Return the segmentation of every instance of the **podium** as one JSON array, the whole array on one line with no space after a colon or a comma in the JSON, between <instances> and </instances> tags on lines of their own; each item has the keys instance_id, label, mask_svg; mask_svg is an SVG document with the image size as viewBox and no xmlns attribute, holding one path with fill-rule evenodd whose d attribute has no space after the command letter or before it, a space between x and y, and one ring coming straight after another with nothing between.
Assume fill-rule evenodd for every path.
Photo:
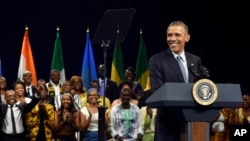
<instances>
[{"instance_id":1,"label":"podium","mask_svg":"<svg viewBox=\"0 0 250 141\"><path fill-rule=\"evenodd\" d=\"M179 114L178 117L180 120L184 120L187 124L186 125L186 130L181 133L181 137L182 141L210 141L210 133L209 129L210 127L209 123L214 120L222 108L229 108L238 107L242 102L242 96L240 86L239 84L216 84L218 91L218 96L215 102L210 105L206 106L201 105L197 103L193 98L192 91L194 83L166 83L153 93L146 101L147 106L153 108L179 108L181 111L181 117Z\"/></svg>"}]
</instances>

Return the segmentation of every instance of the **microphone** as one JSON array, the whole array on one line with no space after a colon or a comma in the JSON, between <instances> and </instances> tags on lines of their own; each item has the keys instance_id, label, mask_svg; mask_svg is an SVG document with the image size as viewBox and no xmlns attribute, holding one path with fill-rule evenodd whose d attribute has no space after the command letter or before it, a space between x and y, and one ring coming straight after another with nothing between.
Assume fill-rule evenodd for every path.
<instances>
[{"instance_id":1,"label":"microphone","mask_svg":"<svg viewBox=\"0 0 250 141\"><path fill-rule=\"evenodd\" d=\"M204 66L201 66L201 70L204 76L207 78L210 76L209 73L208 69Z\"/></svg>"},{"instance_id":2,"label":"microphone","mask_svg":"<svg viewBox=\"0 0 250 141\"><path fill-rule=\"evenodd\" d=\"M189 66L189 68L193 74L197 77L200 77L200 74L199 74L197 69L193 63L192 62Z\"/></svg>"}]
</instances>

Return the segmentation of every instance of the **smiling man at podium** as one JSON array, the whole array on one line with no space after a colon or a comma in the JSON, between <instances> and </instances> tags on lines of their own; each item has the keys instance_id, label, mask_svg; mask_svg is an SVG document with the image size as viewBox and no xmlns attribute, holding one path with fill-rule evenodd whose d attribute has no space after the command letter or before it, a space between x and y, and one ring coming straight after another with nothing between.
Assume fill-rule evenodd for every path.
<instances>
[{"instance_id":1,"label":"smiling man at podium","mask_svg":"<svg viewBox=\"0 0 250 141\"><path fill-rule=\"evenodd\" d=\"M188 31L188 26L181 21L173 21L168 25L166 32L166 40L169 48L159 53L152 56L149 61L150 83L153 92L160 88L164 83L168 82L189 83L193 83L197 81L200 77L199 73L198 73L202 65L201 58L195 55L185 52L185 45L190 39L190 35ZM160 141L164 140L169 141L181 141L181 125L184 125L183 121L179 119L177 114L179 109L174 109L158 108L157 112L156 123L155 141Z\"/></svg>"}]
</instances>

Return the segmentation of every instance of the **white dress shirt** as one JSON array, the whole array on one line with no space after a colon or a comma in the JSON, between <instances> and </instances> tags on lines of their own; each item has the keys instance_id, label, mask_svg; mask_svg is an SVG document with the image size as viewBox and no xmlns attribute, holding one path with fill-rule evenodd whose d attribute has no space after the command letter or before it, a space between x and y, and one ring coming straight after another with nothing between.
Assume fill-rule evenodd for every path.
<instances>
[{"instance_id":1,"label":"white dress shirt","mask_svg":"<svg viewBox=\"0 0 250 141\"><path fill-rule=\"evenodd\" d=\"M31 84L30 86L26 86L26 91L29 95L27 96L33 96Z\"/></svg>"},{"instance_id":2,"label":"white dress shirt","mask_svg":"<svg viewBox=\"0 0 250 141\"><path fill-rule=\"evenodd\" d=\"M6 115L3 121L2 132L4 132L6 134L13 134L13 129L11 114L11 107L12 106L8 105L8 109L7 110ZM16 133L19 134L24 132L24 127L22 121L21 114L21 110L15 105L17 104L13 105L13 109L15 122L16 128Z\"/></svg>"}]
</instances>

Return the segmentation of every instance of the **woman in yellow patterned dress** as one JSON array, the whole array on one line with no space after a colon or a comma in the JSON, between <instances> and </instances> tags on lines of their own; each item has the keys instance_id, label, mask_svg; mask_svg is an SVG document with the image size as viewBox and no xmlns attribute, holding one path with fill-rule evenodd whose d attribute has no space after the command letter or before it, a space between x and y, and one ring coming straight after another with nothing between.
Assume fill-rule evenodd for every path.
<instances>
[{"instance_id":1,"label":"woman in yellow patterned dress","mask_svg":"<svg viewBox=\"0 0 250 141\"><path fill-rule=\"evenodd\" d=\"M47 103L47 99L48 93L47 89L45 85L43 85L44 89L40 96L40 100L38 104L28 113L27 114L27 122L28 130L30 141L52 141L53 135L52 129L53 129L55 123L55 119L54 114L55 116L53 105Z\"/></svg>"},{"instance_id":2,"label":"woman in yellow patterned dress","mask_svg":"<svg viewBox=\"0 0 250 141\"><path fill-rule=\"evenodd\" d=\"M234 119L234 124L238 125L249 124L250 124L250 94L244 94L243 97L243 102L241 106L242 107L240 107L235 110Z\"/></svg>"},{"instance_id":3,"label":"woman in yellow patterned dress","mask_svg":"<svg viewBox=\"0 0 250 141\"><path fill-rule=\"evenodd\" d=\"M229 131L229 125L232 124L233 120L233 116L234 110L233 108L222 108L220 112L216 118L216 119L211 125L210 137L210 141L229 141L230 136Z\"/></svg>"}]
</instances>

